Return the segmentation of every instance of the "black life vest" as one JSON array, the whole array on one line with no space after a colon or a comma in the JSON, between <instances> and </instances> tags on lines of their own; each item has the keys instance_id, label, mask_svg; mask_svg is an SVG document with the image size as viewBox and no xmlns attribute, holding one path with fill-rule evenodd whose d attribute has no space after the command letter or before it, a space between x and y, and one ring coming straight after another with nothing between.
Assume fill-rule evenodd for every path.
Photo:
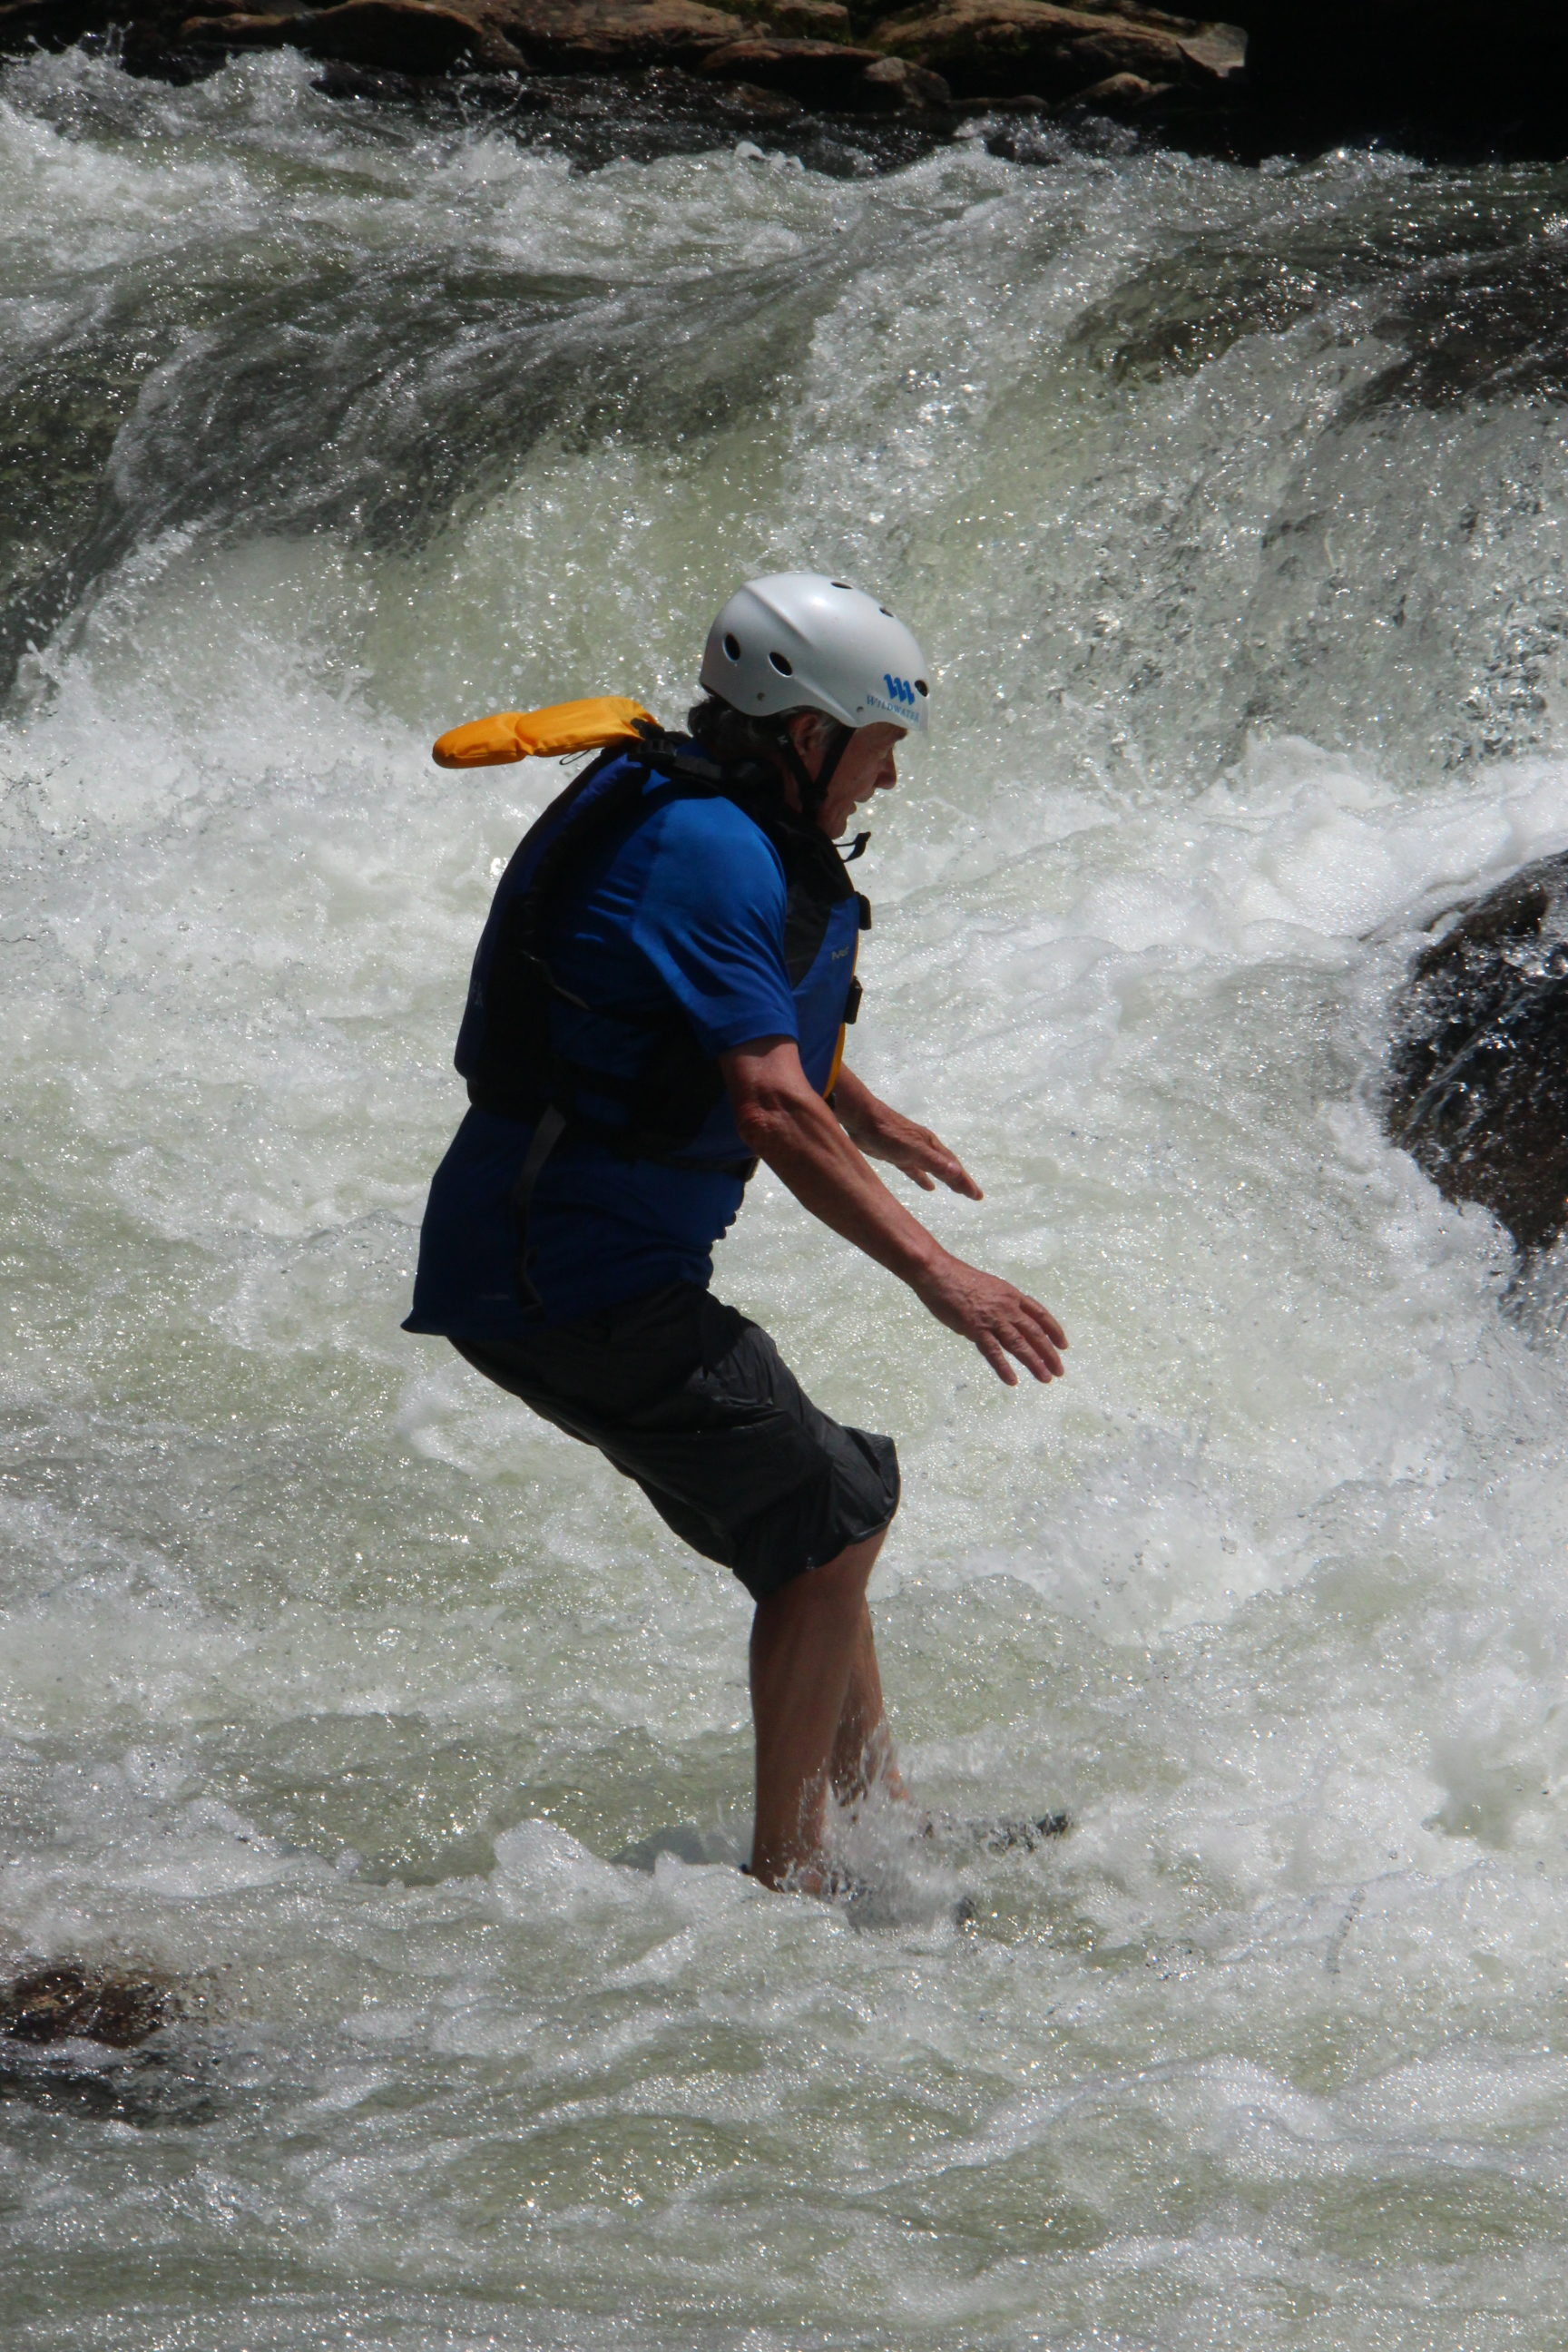
<instances>
[{"instance_id":1,"label":"black life vest","mask_svg":"<svg viewBox=\"0 0 1568 2352\"><path fill-rule=\"evenodd\" d=\"M782 807L776 782L763 769L722 767L689 743L648 728L638 748L614 747L594 761L542 812L519 846L501 878L476 955L455 1058L473 1104L483 1111L550 1129L533 1172L563 1133L584 1136L629 1159L673 1160L690 1147L723 1095L722 1076L678 1009L651 1019L642 1009L589 1002L565 989L550 968L550 943L581 879L638 823L647 785L655 776L690 796L727 796L764 832L782 860L787 890L784 951L791 989L800 990L825 951L830 934L869 928L870 906L848 881L843 858L821 830ZM624 1023L647 1042L635 1077L574 1061L560 1050L552 1013L561 1003ZM853 1023L861 999L849 955L841 1024ZM613 1122L584 1108L584 1101L618 1106L624 1116Z\"/></svg>"}]
</instances>

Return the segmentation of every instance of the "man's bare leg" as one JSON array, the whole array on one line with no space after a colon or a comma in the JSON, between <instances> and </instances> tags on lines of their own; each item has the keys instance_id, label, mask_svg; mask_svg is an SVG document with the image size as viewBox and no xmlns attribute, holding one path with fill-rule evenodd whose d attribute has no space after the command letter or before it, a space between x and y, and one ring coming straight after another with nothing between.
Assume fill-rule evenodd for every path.
<instances>
[{"instance_id":1,"label":"man's bare leg","mask_svg":"<svg viewBox=\"0 0 1568 2352\"><path fill-rule=\"evenodd\" d=\"M892 1769L865 1590L886 1532L881 1530L820 1568L806 1571L757 1605L751 1640L751 1685L756 1742L756 1811L752 1868L763 1883L776 1886L790 1874L805 1891L820 1891L826 1876L822 1841L827 1792L843 1773L845 1793L866 1787L869 1757L886 1758L882 1769Z\"/></svg>"},{"instance_id":2,"label":"man's bare leg","mask_svg":"<svg viewBox=\"0 0 1568 2352\"><path fill-rule=\"evenodd\" d=\"M894 1800L904 1800L909 1794L899 1770L886 1715L870 1614L863 1601L851 1665L830 1764L830 1781L838 1802L851 1806L878 1787Z\"/></svg>"}]
</instances>

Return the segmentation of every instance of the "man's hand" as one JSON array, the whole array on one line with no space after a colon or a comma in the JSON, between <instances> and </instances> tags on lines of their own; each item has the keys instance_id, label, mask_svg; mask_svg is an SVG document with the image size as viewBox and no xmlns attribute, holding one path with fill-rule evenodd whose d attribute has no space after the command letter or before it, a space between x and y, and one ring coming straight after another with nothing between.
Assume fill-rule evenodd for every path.
<instances>
[{"instance_id":1,"label":"man's hand","mask_svg":"<svg viewBox=\"0 0 1568 2352\"><path fill-rule=\"evenodd\" d=\"M1017 1375L1008 1359L1012 1355L1041 1383L1064 1375L1062 1353L1068 1344L1063 1328L1044 1306L1004 1279L984 1273L946 1254L931 1273L911 1284L930 1312L946 1326L973 1341L1005 1384L1017 1385Z\"/></svg>"},{"instance_id":2,"label":"man's hand","mask_svg":"<svg viewBox=\"0 0 1568 2352\"><path fill-rule=\"evenodd\" d=\"M720 1062L742 1137L815 1215L909 1284L937 1319L973 1342L1005 1384L1017 1385L1010 1356L1041 1382L1061 1376L1065 1333L1047 1309L1005 1280L984 1273L950 1255L878 1178L843 1123L806 1080L794 1040L768 1036L721 1054ZM933 1136L901 1120L910 1134L922 1138L923 1167L936 1167L928 1156L933 1145L961 1180L952 1188L978 1198L978 1189ZM849 1116L859 1121L868 1103L889 1119L898 1119L850 1078ZM934 1168L943 1181L953 1181L943 1168Z\"/></svg>"},{"instance_id":3,"label":"man's hand","mask_svg":"<svg viewBox=\"0 0 1568 2352\"><path fill-rule=\"evenodd\" d=\"M963 1196L977 1201L984 1197L981 1189L950 1149L933 1133L879 1099L847 1068L841 1070L834 1092L832 1107L847 1134L864 1154L896 1167L924 1191L933 1191L937 1181Z\"/></svg>"}]
</instances>

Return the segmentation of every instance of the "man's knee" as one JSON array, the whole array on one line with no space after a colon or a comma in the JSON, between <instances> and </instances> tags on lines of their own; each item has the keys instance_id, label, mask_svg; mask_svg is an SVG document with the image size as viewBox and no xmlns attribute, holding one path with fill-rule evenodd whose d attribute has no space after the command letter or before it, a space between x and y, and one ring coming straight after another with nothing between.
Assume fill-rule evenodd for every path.
<instances>
[{"instance_id":1,"label":"man's knee","mask_svg":"<svg viewBox=\"0 0 1568 2352\"><path fill-rule=\"evenodd\" d=\"M886 1528L846 1549L827 1562L804 1570L758 1604L761 1610L782 1604L781 1613L829 1617L841 1615L847 1622L857 1619L864 1601L869 1577L888 1531Z\"/></svg>"}]
</instances>

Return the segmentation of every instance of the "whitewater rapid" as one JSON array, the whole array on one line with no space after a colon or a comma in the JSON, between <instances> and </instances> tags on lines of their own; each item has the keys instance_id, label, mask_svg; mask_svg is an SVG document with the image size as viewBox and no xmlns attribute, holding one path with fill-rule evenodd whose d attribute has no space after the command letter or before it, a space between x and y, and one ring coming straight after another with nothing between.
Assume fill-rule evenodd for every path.
<instances>
[{"instance_id":1,"label":"whitewater rapid","mask_svg":"<svg viewBox=\"0 0 1568 2352\"><path fill-rule=\"evenodd\" d=\"M1555 2350L1568 2247L1568 1501L1561 1298L1551 1270L1521 1297L1498 1227L1444 1203L1378 1125L1387 1010L1426 920L1568 836L1568 554L1561 332L1568 173L1435 170L1363 152L1261 172L1048 143L1016 162L970 138L882 177L742 148L577 171L516 124L328 100L300 58L268 56L176 91L77 56L11 64L0 82L7 698L0 721L8 1093L0 1743L0 1967L66 1952L166 1970L186 2014L142 2055L6 2052L0 2074L5 2342L22 2348L976 2352ZM400 1334L425 1185L462 1105L448 1059L473 941L499 866L562 773L547 762L453 778L428 763L436 732L494 708L625 691L679 719L709 614L736 579L798 563L864 581L910 617L934 662L936 729L875 827L858 1066L960 1149L988 1198L921 1204L946 1242L1045 1297L1073 1337L1067 1382L1016 1393L763 1177L719 1257L719 1290L765 1322L825 1407L899 1437L907 1499L873 1591L897 1737L925 1799L961 1816L1069 1807L1073 1834L1041 1855L879 1856L899 1896L889 1926L766 1895L740 1876L749 1789L743 1595L670 1538L631 1492L432 1342Z\"/></svg>"}]
</instances>

